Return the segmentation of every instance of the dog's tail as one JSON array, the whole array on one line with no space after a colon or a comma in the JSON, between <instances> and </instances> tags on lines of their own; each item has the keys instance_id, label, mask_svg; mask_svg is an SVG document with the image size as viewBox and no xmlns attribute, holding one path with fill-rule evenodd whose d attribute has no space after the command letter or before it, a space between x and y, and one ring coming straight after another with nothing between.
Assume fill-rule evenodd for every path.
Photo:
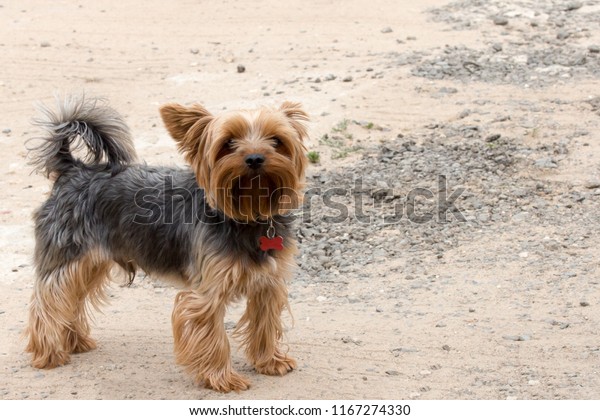
<instances>
[{"instance_id":1,"label":"dog's tail","mask_svg":"<svg viewBox=\"0 0 600 420\"><path fill-rule=\"evenodd\" d=\"M104 101L94 98L86 98L82 96L67 96L63 100L57 99L57 109L54 110L44 105L38 105L43 117L34 120L34 124L46 130L45 136L33 140L39 140L39 143L31 148L31 163L39 171L52 178L56 179L75 166L103 165L114 174L118 172L125 166L135 161L137 157L129 130L121 115L107 105ZM84 149L83 158L76 157L72 153Z\"/></svg>"}]
</instances>

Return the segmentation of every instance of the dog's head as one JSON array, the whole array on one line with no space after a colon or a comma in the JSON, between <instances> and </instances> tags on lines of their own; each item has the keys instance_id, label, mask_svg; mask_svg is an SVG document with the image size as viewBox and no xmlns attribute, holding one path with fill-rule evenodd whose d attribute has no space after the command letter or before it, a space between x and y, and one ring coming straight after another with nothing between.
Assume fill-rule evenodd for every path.
<instances>
[{"instance_id":1,"label":"dog's head","mask_svg":"<svg viewBox=\"0 0 600 420\"><path fill-rule=\"evenodd\" d=\"M304 141L307 137L306 123L308 116L298 103L285 102L278 109L264 108L248 111L234 111L215 116L197 103L188 107L176 104L167 104L161 107L160 112L167 129L177 143L180 150L194 171L199 185L204 189L209 205L222 211L225 215L238 221L249 222L265 219L278 214L283 214L300 205L306 162Z\"/></svg>"}]
</instances>

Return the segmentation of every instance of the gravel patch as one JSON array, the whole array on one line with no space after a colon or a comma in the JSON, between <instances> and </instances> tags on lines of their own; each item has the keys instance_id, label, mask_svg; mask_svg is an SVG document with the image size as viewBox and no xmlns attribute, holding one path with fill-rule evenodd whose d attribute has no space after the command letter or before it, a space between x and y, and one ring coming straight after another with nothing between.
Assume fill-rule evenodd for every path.
<instances>
[{"instance_id":1,"label":"gravel patch","mask_svg":"<svg viewBox=\"0 0 600 420\"><path fill-rule=\"evenodd\" d=\"M466 0L451 3L443 7L431 9L429 13L433 21L447 26L449 30L478 30L475 38L483 47L459 45L448 45L427 51L403 51L389 55L395 65L410 65L412 74L416 76L434 80L458 80L466 83L473 81L492 83L525 85L525 87L541 87L600 75L600 57L598 45L589 41L600 29L600 1L566 3L562 1L522 1L515 3L496 1Z\"/></svg>"},{"instance_id":2,"label":"gravel patch","mask_svg":"<svg viewBox=\"0 0 600 420\"><path fill-rule=\"evenodd\" d=\"M404 256L418 260L425 258L444 259L444 253L485 233L500 232L517 226L523 230L536 226L566 226L571 223L576 225L564 233L567 243L585 235L586 228L578 222L583 219L598 218L592 210L598 203L600 196L595 194L597 183L593 182L578 186L546 180L541 175L558 169L569 153L568 141L534 147L527 146L519 139L490 132L492 125L466 125L458 123L440 124L426 126L423 133L395 138L363 151L359 160L350 165L331 169L322 168L309 177L304 207L298 215L302 273L312 281L345 283L347 279L339 274L358 275L368 265ZM562 244L533 244L515 253L514 259L527 258L532 253L541 252L547 257L563 250ZM409 267L402 275L414 274ZM413 286L418 288L424 285L416 281ZM540 177L531 176L532 171L540 173Z\"/></svg>"}]
</instances>

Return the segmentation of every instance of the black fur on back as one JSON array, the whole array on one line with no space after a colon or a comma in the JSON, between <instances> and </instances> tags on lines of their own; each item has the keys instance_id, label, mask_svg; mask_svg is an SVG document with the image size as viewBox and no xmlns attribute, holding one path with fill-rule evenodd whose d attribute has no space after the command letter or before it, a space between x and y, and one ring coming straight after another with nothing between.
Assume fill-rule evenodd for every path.
<instances>
[{"instance_id":1,"label":"black fur on back","mask_svg":"<svg viewBox=\"0 0 600 420\"><path fill-rule=\"evenodd\" d=\"M124 168L114 175L108 170L97 167L73 167L57 180L49 198L35 214L36 256L40 261L36 266L51 270L68 261L76 260L95 247L107 251L112 259L132 275L138 267L149 273L177 273L183 275L196 256L192 248L201 243L215 251L251 263L260 264L276 251L262 251L259 247L259 237L266 234L268 223L240 223L209 207L205 201L204 192L197 184L192 170L138 165ZM277 235L284 237L284 245L290 246L292 238L291 216L274 216L273 220Z\"/></svg>"}]
</instances>

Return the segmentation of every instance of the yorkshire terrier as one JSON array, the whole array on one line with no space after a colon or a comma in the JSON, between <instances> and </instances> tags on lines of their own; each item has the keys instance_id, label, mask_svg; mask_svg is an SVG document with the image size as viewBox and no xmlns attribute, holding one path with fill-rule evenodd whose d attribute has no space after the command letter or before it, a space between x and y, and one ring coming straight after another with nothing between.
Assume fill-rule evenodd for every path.
<instances>
[{"instance_id":1,"label":"yorkshire terrier","mask_svg":"<svg viewBox=\"0 0 600 420\"><path fill-rule=\"evenodd\" d=\"M53 368L70 362L70 354L88 351L97 347L90 335L89 310L106 300L105 287L113 267L122 268L132 281L138 268L159 278L177 278L188 286L176 296L172 318L176 362L185 367L197 383L221 392L246 390L250 381L232 369L229 340L223 323L227 304L246 296L247 308L234 330L257 373L282 376L297 366L282 345L282 312L288 306L287 283L295 266L294 258L297 248L293 233L291 211L300 205L306 163L305 148L307 115L298 103L285 102L280 107L212 114L197 103L188 107L171 103L159 108L164 123L191 169L167 168L138 164L130 132L121 115L99 100L71 97L60 102L56 111L42 105L43 117L35 122L46 131L33 151L33 164L55 182L49 197L34 214L36 244L34 257L36 278L29 309L27 352L33 353L32 365L37 368ZM73 152L86 150L85 157Z\"/></svg>"}]
</instances>

